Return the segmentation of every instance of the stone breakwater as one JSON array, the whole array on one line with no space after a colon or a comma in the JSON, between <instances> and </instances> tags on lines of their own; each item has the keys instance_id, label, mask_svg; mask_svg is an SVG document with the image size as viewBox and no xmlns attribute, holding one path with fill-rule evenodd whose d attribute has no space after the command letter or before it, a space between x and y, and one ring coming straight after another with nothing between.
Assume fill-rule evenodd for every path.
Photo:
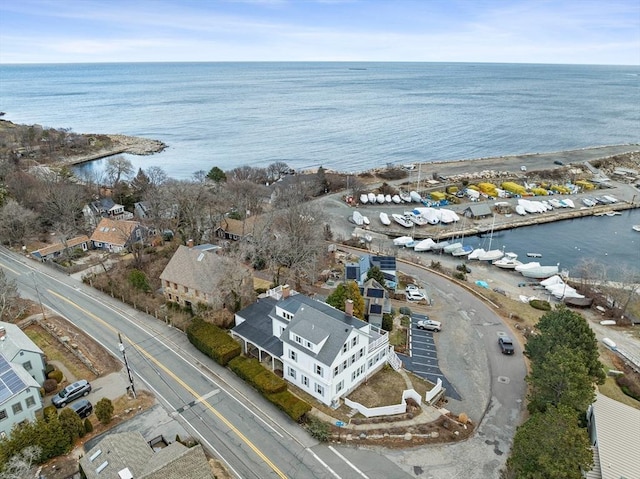
<instances>
[{"instance_id":1,"label":"stone breakwater","mask_svg":"<svg viewBox=\"0 0 640 479\"><path fill-rule=\"evenodd\" d=\"M65 166L76 165L124 153L143 156L162 152L168 145L158 140L122 135L105 135L111 140L111 144L108 148L104 148L87 155L74 156L61 159L57 162L57 166Z\"/></svg>"}]
</instances>

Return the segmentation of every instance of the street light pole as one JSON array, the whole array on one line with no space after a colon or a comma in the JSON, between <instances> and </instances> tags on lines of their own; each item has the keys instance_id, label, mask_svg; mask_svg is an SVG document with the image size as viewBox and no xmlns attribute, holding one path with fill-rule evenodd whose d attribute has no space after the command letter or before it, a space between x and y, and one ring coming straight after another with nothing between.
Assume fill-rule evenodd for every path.
<instances>
[{"instance_id":1,"label":"street light pole","mask_svg":"<svg viewBox=\"0 0 640 479\"><path fill-rule=\"evenodd\" d=\"M44 308L42 303L40 294L38 289L37 284L35 277L36 272L31 270L31 274L32 280L34 284L34 288L36 292L38 300L41 310L43 320L46 320L46 317Z\"/></svg>"}]
</instances>

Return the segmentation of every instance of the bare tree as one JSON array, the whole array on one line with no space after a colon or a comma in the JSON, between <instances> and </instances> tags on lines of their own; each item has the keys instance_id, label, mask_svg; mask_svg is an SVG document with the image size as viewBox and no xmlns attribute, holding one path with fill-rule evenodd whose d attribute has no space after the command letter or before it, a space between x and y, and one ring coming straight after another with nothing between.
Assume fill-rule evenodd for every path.
<instances>
[{"instance_id":1,"label":"bare tree","mask_svg":"<svg viewBox=\"0 0 640 479\"><path fill-rule=\"evenodd\" d=\"M260 184L265 184L268 178L266 170L262 168L257 168L245 165L245 166L238 167L230 171L226 172L227 181L247 181Z\"/></svg>"},{"instance_id":2,"label":"bare tree","mask_svg":"<svg viewBox=\"0 0 640 479\"><path fill-rule=\"evenodd\" d=\"M0 479L23 479L29 477L35 477L33 469L34 465L38 460L42 453L42 449L38 446L28 446L20 451L20 452L10 457L0 475Z\"/></svg>"},{"instance_id":3,"label":"bare tree","mask_svg":"<svg viewBox=\"0 0 640 479\"><path fill-rule=\"evenodd\" d=\"M8 280L3 270L0 268L0 320L4 320L5 316L12 308L19 297L16 282L13 280Z\"/></svg>"},{"instance_id":4,"label":"bare tree","mask_svg":"<svg viewBox=\"0 0 640 479\"><path fill-rule=\"evenodd\" d=\"M107 160L107 164L105 168L105 173L112 187L114 187L119 184L122 179L126 179L133 174L134 170L131 161L121 156L117 156Z\"/></svg>"},{"instance_id":5,"label":"bare tree","mask_svg":"<svg viewBox=\"0 0 640 479\"><path fill-rule=\"evenodd\" d=\"M10 198L0 210L0 241L4 242L8 242L10 246L21 243L26 237L33 232L36 218L36 214L32 211L23 207L14 200Z\"/></svg>"},{"instance_id":6,"label":"bare tree","mask_svg":"<svg viewBox=\"0 0 640 479\"><path fill-rule=\"evenodd\" d=\"M166 173L161 167L157 166L152 166L144 170L149 180L150 185L155 188L159 187L165 183L169 179Z\"/></svg>"},{"instance_id":7,"label":"bare tree","mask_svg":"<svg viewBox=\"0 0 640 479\"><path fill-rule=\"evenodd\" d=\"M181 236L184 243L190 239L194 240L197 244L213 226L210 220L210 211L208 206L214 203L214 199L205 183L201 183L190 181L169 181L165 186L167 190L169 203L175 205L176 215L176 227L178 232Z\"/></svg>"},{"instance_id":8,"label":"bare tree","mask_svg":"<svg viewBox=\"0 0 640 479\"><path fill-rule=\"evenodd\" d=\"M63 177L56 175L52 175L47 178L42 180L40 189L43 194L43 200L41 212L42 221L50 225L58 225L59 230L69 232L69 234L74 234L83 229L84 225L82 210L84 206L90 199L85 188Z\"/></svg>"},{"instance_id":9,"label":"bare tree","mask_svg":"<svg viewBox=\"0 0 640 479\"><path fill-rule=\"evenodd\" d=\"M277 181L285 175L288 174L291 169L286 163L281 161L276 162L272 163L266 168L267 178L272 182Z\"/></svg>"}]
</instances>

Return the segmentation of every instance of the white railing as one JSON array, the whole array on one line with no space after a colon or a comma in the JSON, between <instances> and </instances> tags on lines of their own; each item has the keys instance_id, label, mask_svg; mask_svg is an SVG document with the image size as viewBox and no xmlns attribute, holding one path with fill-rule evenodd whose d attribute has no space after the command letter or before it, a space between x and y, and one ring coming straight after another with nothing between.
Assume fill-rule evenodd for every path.
<instances>
[{"instance_id":1,"label":"white railing","mask_svg":"<svg viewBox=\"0 0 640 479\"><path fill-rule=\"evenodd\" d=\"M435 386L434 388L433 388L425 394L425 401L427 404L431 404L434 399L435 398L439 395L442 390L442 381L439 377Z\"/></svg>"},{"instance_id":2,"label":"white railing","mask_svg":"<svg viewBox=\"0 0 640 479\"><path fill-rule=\"evenodd\" d=\"M388 362L394 370L398 371L403 368L402 367L402 362L398 357L395 352L393 346L389 346L389 348L387 356L387 360Z\"/></svg>"},{"instance_id":3,"label":"white railing","mask_svg":"<svg viewBox=\"0 0 640 479\"><path fill-rule=\"evenodd\" d=\"M384 346L388 344L388 339L386 336L382 336L375 340L369 344L368 352L370 353L374 351L382 346Z\"/></svg>"},{"instance_id":4,"label":"white railing","mask_svg":"<svg viewBox=\"0 0 640 479\"><path fill-rule=\"evenodd\" d=\"M416 403L421 404L421 397L414 389L404 390L402 396L401 403L394 405L369 408L359 403L352 401L347 398L344 399L345 405L356 410L368 418L372 417L381 416L401 414L406 412L406 399L408 397L416 401Z\"/></svg>"}]
</instances>

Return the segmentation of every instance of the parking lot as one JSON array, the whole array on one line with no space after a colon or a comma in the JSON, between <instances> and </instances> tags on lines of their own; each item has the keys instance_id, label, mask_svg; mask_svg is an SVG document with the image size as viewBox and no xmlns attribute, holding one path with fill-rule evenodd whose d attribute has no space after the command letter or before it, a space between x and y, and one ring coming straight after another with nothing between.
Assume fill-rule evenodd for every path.
<instances>
[{"instance_id":1,"label":"parking lot","mask_svg":"<svg viewBox=\"0 0 640 479\"><path fill-rule=\"evenodd\" d=\"M442 373L439 367L438 363L436 341L435 335L442 334L446 334L445 329L441 332L433 332L420 329L417 326L417 321L429 319L426 315L413 313L409 330L409 356L401 355L405 368L435 384L439 378L441 379L446 390L446 395L454 399L461 399L459 395L453 386Z\"/></svg>"}]
</instances>

